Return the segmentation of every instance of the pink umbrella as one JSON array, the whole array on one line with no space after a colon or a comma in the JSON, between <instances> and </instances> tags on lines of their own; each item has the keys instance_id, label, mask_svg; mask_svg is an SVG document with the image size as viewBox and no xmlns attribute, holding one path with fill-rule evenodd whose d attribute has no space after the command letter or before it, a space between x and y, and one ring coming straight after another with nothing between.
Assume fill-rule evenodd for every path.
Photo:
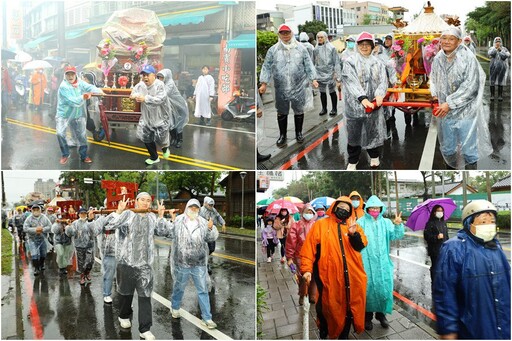
<instances>
[{"instance_id":1,"label":"pink umbrella","mask_svg":"<svg viewBox=\"0 0 512 341\"><path fill-rule=\"evenodd\" d=\"M285 200L281 198L269 204L266 210L267 215L268 214L279 214L280 210L283 209L287 209L291 215L292 214L299 212L296 206L292 202Z\"/></svg>"}]
</instances>

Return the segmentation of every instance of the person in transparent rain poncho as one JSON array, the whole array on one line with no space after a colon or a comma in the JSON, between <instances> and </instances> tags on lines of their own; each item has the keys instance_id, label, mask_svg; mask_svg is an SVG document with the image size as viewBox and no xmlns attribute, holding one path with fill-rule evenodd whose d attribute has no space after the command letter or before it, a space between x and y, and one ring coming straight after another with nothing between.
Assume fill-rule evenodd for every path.
<instances>
[{"instance_id":1,"label":"person in transparent rain poncho","mask_svg":"<svg viewBox=\"0 0 512 341\"><path fill-rule=\"evenodd\" d=\"M305 32L301 32L299 35L299 39L301 44L306 48L309 54L311 59L313 60L313 56L314 46L310 43L309 42L309 37L307 33Z\"/></svg>"},{"instance_id":2,"label":"person in transparent rain poncho","mask_svg":"<svg viewBox=\"0 0 512 341\"><path fill-rule=\"evenodd\" d=\"M157 150L157 144L162 147L163 157L167 159L170 155L169 144L169 127L173 125L170 105L166 90L164 83L156 78L156 71L154 67L150 65L145 65L140 73L142 81L135 85L131 93L130 97L141 103L141 116L138 123L136 135L145 145L150 155L145 161L146 165L151 165L160 161Z\"/></svg>"},{"instance_id":3,"label":"person in transparent rain poncho","mask_svg":"<svg viewBox=\"0 0 512 341\"><path fill-rule=\"evenodd\" d=\"M376 167L380 165L379 155L381 151L379 147L383 145L386 137L385 119L381 105L387 90L388 80L385 68L380 60L372 54L374 43L373 35L367 32L362 32L357 39L357 52L343 63L342 80L344 95L347 137L348 163L347 170L356 170L362 148L366 149L370 157L370 167ZM375 109L370 113L366 113L365 108ZM376 108L372 101L376 101Z\"/></svg>"},{"instance_id":4,"label":"person in transparent rain poncho","mask_svg":"<svg viewBox=\"0 0 512 341\"><path fill-rule=\"evenodd\" d=\"M86 101L86 106L87 120L86 129L92 133L96 140L100 140L104 139L105 133L102 127L100 116L100 112L99 105L100 101L98 97L92 97ZM92 85L98 86L96 79L96 75L92 72L83 72L81 75L82 80L89 84L94 84Z\"/></svg>"},{"instance_id":5,"label":"person in transparent rain poncho","mask_svg":"<svg viewBox=\"0 0 512 341\"><path fill-rule=\"evenodd\" d=\"M285 147L287 138L288 115L290 106L294 112L295 134L298 144L304 141L302 130L304 119L304 112L313 108L313 97L312 90L309 86L310 80L314 87L318 87L316 70L307 50L295 39L289 26L282 24L278 30L279 41L268 50L261 70L260 77L261 85L259 89L260 94L265 94L267 85L273 78L275 91L274 101L277 112L277 118L279 129L279 137L276 143L277 147Z\"/></svg>"},{"instance_id":6,"label":"person in transparent rain poncho","mask_svg":"<svg viewBox=\"0 0 512 341\"><path fill-rule=\"evenodd\" d=\"M74 139L78 144L78 151L81 161L88 163L92 163L91 159L87 154L86 119L86 101L91 98L91 93L99 94L103 94L102 90L77 78L76 67L69 66L64 69L65 73L65 77L59 87L58 94L58 100L56 118L56 129L57 137L61 152L60 164L67 164L70 154L69 147L66 138L66 130L69 126Z\"/></svg>"},{"instance_id":7,"label":"person in transparent rain poncho","mask_svg":"<svg viewBox=\"0 0 512 341\"><path fill-rule=\"evenodd\" d=\"M164 69L159 71L156 78L164 82L168 98L169 98L173 117L173 124L170 131L170 145L181 149L183 141L183 132L185 125L189 122L188 107L187 103L183 96L180 93L172 77L172 71L169 69Z\"/></svg>"},{"instance_id":8,"label":"person in transparent rain poncho","mask_svg":"<svg viewBox=\"0 0 512 341\"><path fill-rule=\"evenodd\" d=\"M336 86L341 87L341 63L335 47L330 43L326 32L321 31L317 33L317 44L313 53L313 62L315 66L317 74L317 79L319 86L320 96L322 107L322 111L318 114L321 116L327 114L327 94L328 92L331 100L332 108L329 115L334 117L337 113L337 103Z\"/></svg>"},{"instance_id":9,"label":"person in transparent rain poncho","mask_svg":"<svg viewBox=\"0 0 512 341\"><path fill-rule=\"evenodd\" d=\"M169 238L173 240L170 257L171 271L173 279L173 290L171 298L171 313L173 318L180 318L180 309L185 289L191 276L197 291L202 320L202 324L210 329L214 329L218 326L213 322L212 318L207 281L208 243L216 240L219 234L212 220L207 220L200 216L200 202L196 199L191 199L187 203L184 213L176 217L174 223L174 227L167 236Z\"/></svg>"},{"instance_id":10,"label":"person in transparent rain poncho","mask_svg":"<svg viewBox=\"0 0 512 341\"><path fill-rule=\"evenodd\" d=\"M115 230L116 242L116 248L115 252L117 265L116 272L117 291L119 295L119 320L121 328L131 329L131 322L129 318L132 313L132 303L134 291L137 290L138 300L138 316L140 337L144 339L155 339L150 330L152 323L152 311L151 296L153 289L153 271L152 266L154 259L154 235L167 236L172 232L173 225L164 218L165 206L158 204L158 216L153 213L135 213L130 210L126 210L128 199L124 199L119 202L117 211L112 213L104 230ZM142 192L137 195L135 207L141 209L151 209L152 196L146 192ZM174 219L174 211L171 209L171 214Z\"/></svg>"},{"instance_id":11,"label":"person in transparent rain poncho","mask_svg":"<svg viewBox=\"0 0 512 341\"><path fill-rule=\"evenodd\" d=\"M226 232L225 221L219 212L214 207L215 203L214 199L210 197L206 196L203 202L203 206L201 207L199 215L205 219L208 220L212 219L214 225L222 228L222 232L224 233ZM210 255L215 251L216 243L215 241L211 242L208 242L209 254ZM211 268L209 263L208 265L208 273L210 274L212 273Z\"/></svg>"},{"instance_id":12,"label":"person in transparent rain poncho","mask_svg":"<svg viewBox=\"0 0 512 341\"><path fill-rule=\"evenodd\" d=\"M67 269L72 263L72 258L74 250L74 246L72 242L72 238L66 234L66 229L70 227L67 223L55 221L52 226L51 230L54 234L54 244L56 256L56 262L58 266L59 270L59 275L63 277L68 274Z\"/></svg>"},{"instance_id":13,"label":"person in transparent rain poncho","mask_svg":"<svg viewBox=\"0 0 512 341\"><path fill-rule=\"evenodd\" d=\"M342 63L356 53L355 48L356 42L355 44L355 39L353 36L349 36L345 41L346 45L345 49L343 51L340 56L341 63Z\"/></svg>"},{"instance_id":14,"label":"person in transparent rain poncho","mask_svg":"<svg viewBox=\"0 0 512 341\"><path fill-rule=\"evenodd\" d=\"M507 48L502 45L502 40L500 37L496 37L493 42L493 46L489 48L488 55L491 59L490 66L490 80L491 100L494 100L495 94L495 86L498 86L498 101L503 101L503 87L507 85L507 81L509 70L509 59L511 55Z\"/></svg>"},{"instance_id":15,"label":"person in transparent rain poncho","mask_svg":"<svg viewBox=\"0 0 512 341\"><path fill-rule=\"evenodd\" d=\"M44 263L47 252L47 241L46 237L51 229L51 221L41 212L41 208L38 204L31 207L32 212L25 220L23 224L23 230L26 234L28 240L28 244L32 261L34 276L38 276L42 270L45 270Z\"/></svg>"},{"instance_id":16,"label":"person in transparent rain poncho","mask_svg":"<svg viewBox=\"0 0 512 341\"><path fill-rule=\"evenodd\" d=\"M430 76L430 89L433 99L439 101L439 108L433 113L435 117L433 122L437 125L440 148L445 162L449 168L468 169L476 169L477 161L482 157L488 156L492 151L488 126L489 114L489 108L483 105L483 96L486 76L475 55L462 44L461 32L458 28L452 27L441 34L441 51L435 56Z\"/></svg>"},{"instance_id":17,"label":"person in transparent rain poncho","mask_svg":"<svg viewBox=\"0 0 512 341\"><path fill-rule=\"evenodd\" d=\"M475 44L472 40L470 36L468 35L469 36L465 36L463 41L465 46L472 52L476 55L476 51Z\"/></svg>"}]
</instances>

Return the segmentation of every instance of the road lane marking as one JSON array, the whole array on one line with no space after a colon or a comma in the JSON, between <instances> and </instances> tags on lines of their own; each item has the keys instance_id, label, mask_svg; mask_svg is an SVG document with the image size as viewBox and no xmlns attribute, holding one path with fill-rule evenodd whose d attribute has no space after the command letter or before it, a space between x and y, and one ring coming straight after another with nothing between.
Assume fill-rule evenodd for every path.
<instances>
[{"instance_id":1,"label":"road lane marking","mask_svg":"<svg viewBox=\"0 0 512 341\"><path fill-rule=\"evenodd\" d=\"M250 265L255 266L256 262L254 261L225 254L214 252L210 255L225 259ZM168 241L157 239L155 239L155 243L157 243L165 245L172 245L172 243Z\"/></svg>"},{"instance_id":2,"label":"road lane marking","mask_svg":"<svg viewBox=\"0 0 512 341\"><path fill-rule=\"evenodd\" d=\"M279 170L286 170L297 163L297 162L328 138L335 133L344 125L344 121L337 123L334 127L327 131L324 135L319 138L314 142L293 157L279 168Z\"/></svg>"},{"instance_id":3,"label":"road lane marking","mask_svg":"<svg viewBox=\"0 0 512 341\"><path fill-rule=\"evenodd\" d=\"M435 145L436 147L437 135L437 126L434 121L434 117L432 117L427 136L425 140L424 147L422 155L419 166L418 170L432 170L434 158L436 150Z\"/></svg>"},{"instance_id":4,"label":"road lane marking","mask_svg":"<svg viewBox=\"0 0 512 341\"><path fill-rule=\"evenodd\" d=\"M242 133L254 135L257 134L254 132L247 131L232 129L224 128L220 128L212 126L207 126L195 124L188 124L185 126L191 126L205 128L219 130L231 132Z\"/></svg>"},{"instance_id":5,"label":"road lane marking","mask_svg":"<svg viewBox=\"0 0 512 341\"><path fill-rule=\"evenodd\" d=\"M221 332L217 329L210 330L206 326L202 325L201 320L188 312L182 308L179 309L181 317L185 319L189 322L193 324L193 325L209 334L216 339L227 340L232 340L232 338ZM165 306L170 310L171 308L171 302L165 298L154 291L152 293L152 298L158 302ZM95 261L101 265L101 260L95 256ZM173 318L169 312L169 318Z\"/></svg>"},{"instance_id":6,"label":"road lane marking","mask_svg":"<svg viewBox=\"0 0 512 341\"><path fill-rule=\"evenodd\" d=\"M428 317L434 321L437 321L436 316L430 311L418 305L412 301L395 291L393 291L393 295L419 312Z\"/></svg>"},{"instance_id":7,"label":"road lane marking","mask_svg":"<svg viewBox=\"0 0 512 341\"><path fill-rule=\"evenodd\" d=\"M172 154L169 158L164 160L195 166L201 168L212 170L240 170L240 168L203 160L196 159L174 154ZM109 148L121 150L146 156L149 155L146 149L140 147L114 142L109 143L107 142L99 142L90 137L86 137L89 143L98 145ZM21 121L9 118L5 119L9 123L31 129L56 135L56 130L51 128ZM163 159L162 152L158 152L159 156Z\"/></svg>"},{"instance_id":8,"label":"road lane marking","mask_svg":"<svg viewBox=\"0 0 512 341\"><path fill-rule=\"evenodd\" d=\"M409 260L405 258L398 256L397 256L390 254L391 257L408 262L415 265L423 267L427 269L430 269L430 266L415 261Z\"/></svg>"}]
</instances>

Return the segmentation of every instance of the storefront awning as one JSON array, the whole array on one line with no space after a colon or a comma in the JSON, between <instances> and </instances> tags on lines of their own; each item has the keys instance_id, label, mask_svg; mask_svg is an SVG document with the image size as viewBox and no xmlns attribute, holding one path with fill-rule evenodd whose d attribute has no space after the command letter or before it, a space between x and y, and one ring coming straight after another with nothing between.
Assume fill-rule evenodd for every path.
<instances>
[{"instance_id":1,"label":"storefront awning","mask_svg":"<svg viewBox=\"0 0 512 341\"><path fill-rule=\"evenodd\" d=\"M166 15L160 16L159 18L163 26L171 26L193 24L198 24L204 22L206 16L217 13L223 10L223 7L219 6L211 6L206 9L196 10L190 10L173 12Z\"/></svg>"},{"instance_id":2,"label":"storefront awning","mask_svg":"<svg viewBox=\"0 0 512 341\"><path fill-rule=\"evenodd\" d=\"M72 30L68 32L67 31L65 35L65 39L71 40L69 39L75 39L84 35L88 33L102 28L102 26L100 25L98 26L88 27Z\"/></svg>"},{"instance_id":3,"label":"storefront awning","mask_svg":"<svg viewBox=\"0 0 512 341\"><path fill-rule=\"evenodd\" d=\"M250 48L255 49L256 47L256 39L255 34L240 34L240 35L233 39L228 41L227 43L227 47L231 49L238 48L236 49Z\"/></svg>"},{"instance_id":4,"label":"storefront awning","mask_svg":"<svg viewBox=\"0 0 512 341\"><path fill-rule=\"evenodd\" d=\"M37 48L38 45L43 42L49 39L54 37L54 35L49 35L41 37L40 37L33 40L23 45L24 49L32 49Z\"/></svg>"},{"instance_id":5,"label":"storefront awning","mask_svg":"<svg viewBox=\"0 0 512 341\"><path fill-rule=\"evenodd\" d=\"M185 45L208 44L219 44L223 36L219 34L213 34L208 36L188 37L176 37L168 38L164 41L164 45L168 46Z\"/></svg>"}]
</instances>

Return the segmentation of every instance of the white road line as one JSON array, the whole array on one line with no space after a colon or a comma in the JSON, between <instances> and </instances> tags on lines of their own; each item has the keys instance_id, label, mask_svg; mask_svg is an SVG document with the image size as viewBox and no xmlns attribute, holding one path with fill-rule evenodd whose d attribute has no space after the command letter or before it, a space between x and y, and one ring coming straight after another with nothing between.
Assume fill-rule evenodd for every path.
<instances>
[{"instance_id":1,"label":"white road line","mask_svg":"<svg viewBox=\"0 0 512 341\"><path fill-rule=\"evenodd\" d=\"M390 254L391 257L405 261L427 269L430 269L430 266L417 262L409 260L405 258L397 256Z\"/></svg>"},{"instance_id":2,"label":"white road line","mask_svg":"<svg viewBox=\"0 0 512 341\"><path fill-rule=\"evenodd\" d=\"M231 129L223 128L218 128L214 126L209 126L194 124L187 124L186 126L200 127L205 128L219 130L227 131L232 132L243 133L255 135L257 133L248 131Z\"/></svg>"},{"instance_id":3,"label":"white road line","mask_svg":"<svg viewBox=\"0 0 512 341\"><path fill-rule=\"evenodd\" d=\"M432 170L434 157L436 149L437 131L437 126L434 121L434 117L432 117L431 121L425 142L421 160L420 159L419 170Z\"/></svg>"},{"instance_id":4,"label":"white road line","mask_svg":"<svg viewBox=\"0 0 512 341\"><path fill-rule=\"evenodd\" d=\"M210 330L206 326L202 325L201 320L183 309L184 308L180 308L180 312L181 318L185 319L189 322L193 324L193 325L209 334L216 339L221 340L231 340L233 339L216 329ZM171 309L171 302L162 296L157 293L153 291L152 294L152 298L163 305L169 309ZM101 264L101 259L95 257L95 261ZM172 318L171 314L169 312L169 318Z\"/></svg>"}]
</instances>

